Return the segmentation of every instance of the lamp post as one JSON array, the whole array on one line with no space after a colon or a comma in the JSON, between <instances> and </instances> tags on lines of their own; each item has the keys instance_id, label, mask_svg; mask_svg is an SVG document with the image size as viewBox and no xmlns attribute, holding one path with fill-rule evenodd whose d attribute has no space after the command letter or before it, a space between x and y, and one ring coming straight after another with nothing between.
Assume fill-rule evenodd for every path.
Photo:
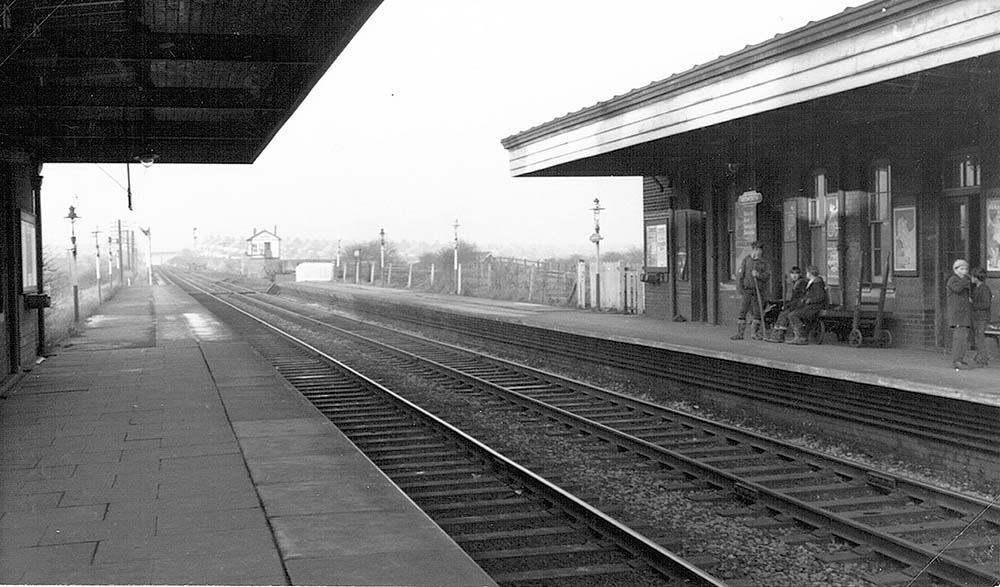
<instances>
[{"instance_id":1,"label":"lamp post","mask_svg":"<svg viewBox=\"0 0 1000 587\"><path fill-rule=\"evenodd\" d=\"M101 276L100 265L101 261L100 256L100 245L99 236L101 232L98 228L91 232L94 235L95 241L96 258L95 263L95 272L97 283L98 303L102 304Z\"/></svg>"},{"instance_id":2,"label":"lamp post","mask_svg":"<svg viewBox=\"0 0 1000 587\"><path fill-rule=\"evenodd\" d=\"M385 283L385 232L383 227L380 231L380 282L384 287Z\"/></svg>"},{"instance_id":3,"label":"lamp post","mask_svg":"<svg viewBox=\"0 0 1000 587\"><path fill-rule=\"evenodd\" d=\"M71 223L71 271L74 311L74 321L79 322L79 288L78 269L77 262L78 258L77 241L75 233L75 221L82 216L76 214L74 206L70 205L68 214L65 218L69 219Z\"/></svg>"},{"instance_id":4,"label":"lamp post","mask_svg":"<svg viewBox=\"0 0 1000 587\"><path fill-rule=\"evenodd\" d=\"M360 283L360 261L361 249L356 249L354 252L356 262L355 277L355 283L358 284Z\"/></svg>"},{"instance_id":5,"label":"lamp post","mask_svg":"<svg viewBox=\"0 0 1000 587\"><path fill-rule=\"evenodd\" d=\"M455 277L455 291L456 295L461 295L461 278L459 272L459 262L458 258L459 254L459 240L458 231L459 225L457 217L453 225L454 233L454 244L453 265L453 269Z\"/></svg>"},{"instance_id":6,"label":"lamp post","mask_svg":"<svg viewBox=\"0 0 1000 587\"><path fill-rule=\"evenodd\" d=\"M595 205L592 209L594 217L594 232L590 237L590 241L595 244L596 253L595 257L596 261L595 272L595 309L601 310L601 273L600 242L603 238L600 233L599 218L601 209L598 197L593 200Z\"/></svg>"}]
</instances>

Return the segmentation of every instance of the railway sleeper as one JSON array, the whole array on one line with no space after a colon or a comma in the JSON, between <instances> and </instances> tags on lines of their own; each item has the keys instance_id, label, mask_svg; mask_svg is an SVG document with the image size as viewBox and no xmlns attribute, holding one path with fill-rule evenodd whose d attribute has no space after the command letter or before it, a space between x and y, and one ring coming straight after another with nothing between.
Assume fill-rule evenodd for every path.
<instances>
[{"instance_id":1,"label":"railway sleeper","mask_svg":"<svg viewBox=\"0 0 1000 587\"><path fill-rule=\"evenodd\" d=\"M474 556L476 552L500 549L534 547L570 544L582 544L596 539L596 535L591 530L565 525L556 525L542 528L531 528L515 530L497 530L493 531L456 534L451 535L452 539L468 552Z\"/></svg>"},{"instance_id":2,"label":"railway sleeper","mask_svg":"<svg viewBox=\"0 0 1000 587\"><path fill-rule=\"evenodd\" d=\"M469 459L458 457L442 460L422 460L420 456L415 456L413 461L397 463L379 463L379 467L384 471L390 474L397 471L437 469L449 470L464 466L469 464Z\"/></svg>"},{"instance_id":3,"label":"railway sleeper","mask_svg":"<svg viewBox=\"0 0 1000 587\"><path fill-rule=\"evenodd\" d=\"M459 493L460 489L472 487L500 492L505 491L509 494L517 494L514 488L504 485L497 477L486 474L478 477L471 476L454 480L438 479L425 479L401 481L397 484L405 491L415 496L435 495L439 494L441 488L451 488L447 490Z\"/></svg>"},{"instance_id":4,"label":"railway sleeper","mask_svg":"<svg viewBox=\"0 0 1000 587\"><path fill-rule=\"evenodd\" d=\"M527 507L536 508L543 507L537 500L517 496L511 497L466 501L460 501L422 506L423 510L428 513L452 512L457 511L466 511L484 508L494 508Z\"/></svg>"},{"instance_id":5,"label":"railway sleeper","mask_svg":"<svg viewBox=\"0 0 1000 587\"><path fill-rule=\"evenodd\" d=\"M628 577L634 574L636 570L627 564L617 564L586 566L566 568L555 568L542 570L505 573L491 573L492 578L499 583L506 585L530 584L535 585L539 583L553 587L560 585L574 585L585 578L600 575L625 575L625 582L620 584L628 584ZM557 583L560 579L565 581Z\"/></svg>"},{"instance_id":6,"label":"railway sleeper","mask_svg":"<svg viewBox=\"0 0 1000 587\"><path fill-rule=\"evenodd\" d=\"M366 450L365 453L368 457L374 459L394 455L403 455L402 458L414 453L429 452L453 446L444 441L438 439L422 443L411 443L405 446L400 446L390 445Z\"/></svg>"},{"instance_id":7,"label":"railway sleeper","mask_svg":"<svg viewBox=\"0 0 1000 587\"><path fill-rule=\"evenodd\" d=\"M635 569L628 564L633 558L619 549L605 547L595 544L585 544L489 551L482 553L477 553L476 560L487 573L505 575L518 572L542 572L553 569L581 568L612 565L622 565L622 572L634 573ZM483 558L483 554L491 556Z\"/></svg>"}]
</instances>

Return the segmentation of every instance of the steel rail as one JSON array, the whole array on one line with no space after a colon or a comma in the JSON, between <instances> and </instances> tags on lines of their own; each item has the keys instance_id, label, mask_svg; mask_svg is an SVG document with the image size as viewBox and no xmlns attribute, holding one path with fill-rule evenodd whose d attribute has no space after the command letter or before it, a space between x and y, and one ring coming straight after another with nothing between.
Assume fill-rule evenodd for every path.
<instances>
[{"instance_id":1,"label":"steel rail","mask_svg":"<svg viewBox=\"0 0 1000 587\"><path fill-rule=\"evenodd\" d=\"M725 583L574 495L543 478L431 413L305 341L230 303L216 294L181 278L171 272L168 277L186 282L190 286L280 337L290 342L339 370L364 383L365 387L376 391L432 424L471 449L477 454L492 461L504 472L528 485L538 488L555 503L583 519L627 550L639 556L659 572L669 577L680 575L689 584L707 587L726 587Z\"/></svg>"},{"instance_id":2,"label":"steel rail","mask_svg":"<svg viewBox=\"0 0 1000 587\"><path fill-rule=\"evenodd\" d=\"M791 515L809 525L828 528L843 539L872 546L880 553L908 565L919 567L934 561L929 574L958 585L986 584L997 579L992 575L949 556L936 553L910 541L878 531L869 526L816 507L807 502L694 459L531 397L410 352L269 303L270 308L291 314L297 319L308 321L391 351L396 354L449 373L455 378L514 399L519 404L551 417L587 430L597 437L649 458L668 458L674 468L701 477L708 476L712 482L732 489L774 509ZM895 479L923 492L941 493L942 497L974 503L980 501L902 479ZM418 339L427 344L445 346L466 353L470 351L414 335L392 330L394 335ZM778 443L782 450L793 450L810 453L814 457L837 461L820 453ZM992 512L990 519L996 524L996 509L982 501L983 512ZM729 434L756 436L755 440L761 443L762 437L730 429ZM644 408L664 408L636 400ZM839 463L857 470L858 466L843 461ZM566 379L552 374L545 374L551 378ZM511 363L491 357L494 362ZM382 328L367 323L368 328ZM572 385L584 386L579 381ZM882 474L869 470L869 474Z\"/></svg>"}]
</instances>

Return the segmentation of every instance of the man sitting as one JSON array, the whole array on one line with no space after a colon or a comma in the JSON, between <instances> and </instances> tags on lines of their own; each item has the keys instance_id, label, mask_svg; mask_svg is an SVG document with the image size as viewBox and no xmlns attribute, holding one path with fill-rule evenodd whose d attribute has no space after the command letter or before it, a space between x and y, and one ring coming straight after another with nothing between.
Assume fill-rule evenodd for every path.
<instances>
[{"instance_id":1,"label":"man sitting","mask_svg":"<svg viewBox=\"0 0 1000 587\"><path fill-rule=\"evenodd\" d=\"M807 284L807 280L801 276L801 270L798 266L794 266L790 269L789 276L789 281L791 284L791 290L790 299L784 303L782 309L775 322L772 330L766 341L776 343L784 342L786 333L789 326L789 314L794 310L798 308L805 293Z\"/></svg>"},{"instance_id":2,"label":"man sitting","mask_svg":"<svg viewBox=\"0 0 1000 587\"><path fill-rule=\"evenodd\" d=\"M810 264L807 268L806 276L807 282L805 292L797 308L789 314L789 319L793 333L793 338L785 342L791 344L804 345L808 344L808 338L805 331L805 324L816 320L820 311L828 305L828 297L824 280L820 277L816 266Z\"/></svg>"}]
</instances>

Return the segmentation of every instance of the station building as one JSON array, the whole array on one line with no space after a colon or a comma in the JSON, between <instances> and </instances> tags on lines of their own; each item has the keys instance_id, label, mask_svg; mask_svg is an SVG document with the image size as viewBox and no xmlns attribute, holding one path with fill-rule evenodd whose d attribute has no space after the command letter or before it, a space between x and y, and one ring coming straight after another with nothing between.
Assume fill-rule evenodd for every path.
<instances>
[{"instance_id":1,"label":"station building","mask_svg":"<svg viewBox=\"0 0 1000 587\"><path fill-rule=\"evenodd\" d=\"M251 164L379 5L380 0L288 0L279 3L177 2L170 0L63 0L21 0L0 5L0 386L45 353L44 312L49 299L43 278L41 201L43 197L43 163L159 164L180 163Z\"/></svg>"},{"instance_id":2,"label":"station building","mask_svg":"<svg viewBox=\"0 0 1000 587\"><path fill-rule=\"evenodd\" d=\"M781 273L793 266L817 265L828 283L832 302L849 309L885 284L894 340L904 346L932 348L948 344L944 286L956 258L987 268L992 290L1000 288L1000 0L900 0L871 2L543 124L503 139L513 176L642 176L645 256L645 308L649 316L734 325L739 304L734 275L751 242L761 239L775 274L768 298L782 297Z\"/></svg>"}]
</instances>

